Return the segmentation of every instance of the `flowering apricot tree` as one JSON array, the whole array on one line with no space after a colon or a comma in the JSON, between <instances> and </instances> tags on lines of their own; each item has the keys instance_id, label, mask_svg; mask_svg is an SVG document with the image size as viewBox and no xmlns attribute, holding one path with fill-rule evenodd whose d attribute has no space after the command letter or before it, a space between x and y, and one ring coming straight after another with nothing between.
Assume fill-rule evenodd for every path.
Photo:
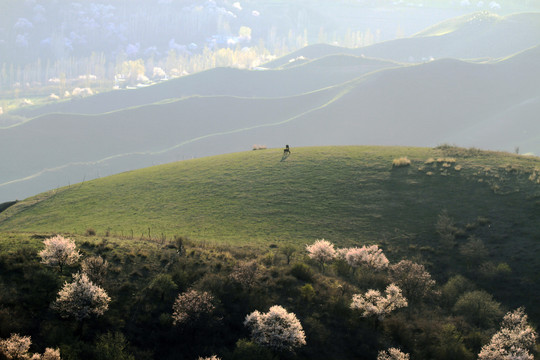
<instances>
[{"instance_id":1,"label":"flowering apricot tree","mask_svg":"<svg viewBox=\"0 0 540 360\"><path fill-rule=\"evenodd\" d=\"M63 267L66 265L70 265L76 263L79 259L81 255L76 249L76 246L73 240L58 235L44 240L45 249L39 252L39 256L42 258L41 262L47 265L54 266L59 266L59 271L62 272Z\"/></svg>"},{"instance_id":2,"label":"flowering apricot tree","mask_svg":"<svg viewBox=\"0 0 540 360\"><path fill-rule=\"evenodd\" d=\"M524 308L519 308L512 312L508 312L504 317L499 331L493 335L490 342L482 348L478 356L478 360L533 360L534 356L529 352L535 348L536 334L534 330L527 322L527 316L524 312Z\"/></svg>"},{"instance_id":3,"label":"flowering apricot tree","mask_svg":"<svg viewBox=\"0 0 540 360\"><path fill-rule=\"evenodd\" d=\"M79 321L94 315L98 316L103 314L108 309L108 305L111 300L104 289L91 282L86 274L77 273L73 275L73 282L69 283L66 282L60 291L56 300L52 307L59 312L62 317L71 317Z\"/></svg>"},{"instance_id":4,"label":"flowering apricot tree","mask_svg":"<svg viewBox=\"0 0 540 360\"><path fill-rule=\"evenodd\" d=\"M214 298L209 292L201 292L193 289L178 295L173 305L173 314L172 316L174 325L181 324L186 324L197 321L204 318L215 311Z\"/></svg>"},{"instance_id":5,"label":"flowering apricot tree","mask_svg":"<svg viewBox=\"0 0 540 360\"><path fill-rule=\"evenodd\" d=\"M301 324L294 313L290 313L284 308L278 305L273 305L266 314L258 311L254 311L246 316L244 323L250 330L252 340L260 345L268 347L274 350L281 351L286 350L291 351L298 347L306 345L305 334Z\"/></svg>"},{"instance_id":6,"label":"flowering apricot tree","mask_svg":"<svg viewBox=\"0 0 540 360\"><path fill-rule=\"evenodd\" d=\"M410 359L409 354L404 353L398 349L396 348L390 348L386 351L381 351L378 353L377 360L408 360Z\"/></svg>"},{"instance_id":7,"label":"flowering apricot tree","mask_svg":"<svg viewBox=\"0 0 540 360\"><path fill-rule=\"evenodd\" d=\"M12 334L8 339L0 339L0 358L4 359L5 358L9 360L61 360L59 349L46 348L43 354L36 353L32 355L29 351L31 343L31 336L21 336L18 334Z\"/></svg>"},{"instance_id":8,"label":"flowering apricot tree","mask_svg":"<svg viewBox=\"0 0 540 360\"><path fill-rule=\"evenodd\" d=\"M362 311L362 316L365 317L375 316L380 320L381 320L395 309L405 307L408 305L406 298L402 294L400 288L394 284L389 284L385 291L385 295L382 295L380 291L371 289L364 294L354 294L352 300L350 307Z\"/></svg>"},{"instance_id":9,"label":"flowering apricot tree","mask_svg":"<svg viewBox=\"0 0 540 360\"><path fill-rule=\"evenodd\" d=\"M359 267L363 265L375 270L380 270L384 269L388 267L389 262L382 250L376 245L372 245L367 247L363 245L361 248L355 247L342 250L343 256L346 262L355 270Z\"/></svg>"},{"instance_id":10,"label":"flowering apricot tree","mask_svg":"<svg viewBox=\"0 0 540 360\"><path fill-rule=\"evenodd\" d=\"M311 245L306 245L306 249L309 257L315 260L320 264L322 271L324 271L324 265L332 260L336 257L336 251L334 248L334 244L328 241L322 239L317 241Z\"/></svg>"}]
</instances>

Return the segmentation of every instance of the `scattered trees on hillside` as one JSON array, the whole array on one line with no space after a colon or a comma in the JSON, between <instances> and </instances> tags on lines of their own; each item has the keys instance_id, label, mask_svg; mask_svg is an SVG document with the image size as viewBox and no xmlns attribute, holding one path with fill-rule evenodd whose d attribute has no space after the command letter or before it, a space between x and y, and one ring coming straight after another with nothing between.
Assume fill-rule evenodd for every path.
<instances>
[{"instance_id":1,"label":"scattered trees on hillside","mask_svg":"<svg viewBox=\"0 0 540 360\"><path fill-rule=\"evenodd\" d=\"M278 305L273 305L267 313L262 313L257 310L246 316L244 323L250 330L252 339L254 342L278 351L286 350L291 351L306 344L305 334L301 324L294 313L287 312L286 309Z\"/></svg>"},{"instance_id":2,"label":"scattered trees on hillside","mask_svg":"<svg viewBox=\"0 0 540 360\"><path fill-rule=\"evenodd\" d=\"M201 320L205 319L213 313L216 307L214 297L208 292L202 292L192 289L184 293L178 295L173 305L173 323L176 325L184 325L197 322Z\"/></svg>"},{"instance_id":3,"label":"scattered trees on hillside","mask_svg":"<svg viewBox=\"0 0 540 360\"><path fill-rule=\"evenodd\" d=\"M493 335L489 344L483 346L478 356L478 360L533 360L534 356L529 352L534 350L537 335L533 328L528 323L528 317L525 313L523 308L518 308L512 312L508 312L504 317L499 331Z\"/></svg>"},{"instance_id":4,"label":"scattered trees on hillside","mask_svg":"<svg viewBox=\"0 0 540 360\"><path fill-rule=\"evenodd\" d=\"M60 235L58 235L44 240L45 248L39 252L39 256L42 258L41 262L50 266L59 266L59 271L62 272L64 265L71 265L77 262L81 255L79 253L73 240L64 237Z\"/></svg>"},{"instance_id":5,"label":"scattered trees on hillside","mask_svg":"<svg viewBox=\"0 0 540 360\"><path fill-rule=\"evenodd\" d=\"M30 336L21 336L18 334L12 334L8 339L0 339L0 355L9 360L60 360L60 353L59 349L46 348L43 354L36 353L31 355L29 351L31 344L31 340Z\"/></svg>"},{"instance_id":6,"label":"scattered trees on hillside","mask_svg":"<svg viewBox=\"0 0 540 360\"><path fill-rule=\"evenodd\" d=\"M399 308L405 307L408 305L407 300L402 294L401 289L394 284L389 284L385 291L385 295L382 295L380 291L372 289L368 290L365 294L354 294L352 300L350 307L361 311L363 317L369 317L373 316L382 321L386 315Z\"/></svg>"},{"instance_id":7,"label":"scattered trees on hillside","mask_svg":"<svg viewBox=\"0 0 540 360\"><path fill-rule=\"evenodd\" d=\"M104 289L91 282L86 274L82 273L77 273L73 275L73 282L64 284L63 288L59 291L57 299L53 304L53 308L59 312L62 317L71 317L78 321L88 318L93 315L100 316L108 309L108 305L111 300Z\"/></svg>"},{"instance_id":8,"label":"scattered trees on hillside","mask_svg":"<svg viewBox=\"0 0 540 360\"><path fill-rule=\"evenodd\" d=\"M413 262L409 260L403 260L398 263L390 266L390 279L398 285L402 290L404 295L412 304L420 301L425 297L434 291L435 281L432 279L430 274L426 271L424 266Z\"/></svg>"},{"instance_id":9,"label":"scattered trees on hillside","mask_svg":"<svg viewBox=\"0 0 540 360\"><path fill-rule=\"evenodd\" d=\"M311 245L306 245L306 249L309 257L317 261L320 266L322 271L324 272L324 267L327 262L329 262L335 258L337 253L332 243L323 239L317 241Z\"/></svg>"},{"instance_id":10,"label":"scattered trees on hillside","mask_svg":"<svg viewBox=\"0 0 540 360\"><path fill-rule=\"evenodd\" d=\"M404 353L398 349L396 348L390 348L386 351L381 351L378 353L377 360L408 360L410 359L409 354Z\"/></svg>"}]
</instances>

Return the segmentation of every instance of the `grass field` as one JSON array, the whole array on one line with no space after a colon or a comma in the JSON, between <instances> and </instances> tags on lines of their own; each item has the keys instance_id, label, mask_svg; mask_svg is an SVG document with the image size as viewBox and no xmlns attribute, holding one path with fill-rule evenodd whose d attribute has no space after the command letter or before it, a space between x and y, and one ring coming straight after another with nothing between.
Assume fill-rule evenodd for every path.
<instances>
[{"instance_id":1,"label":"grass field","mask_svg":"<svg viewBox=\"0 0 540 360\"><path fill-rule=\"evenodd\" d=\"M490 218L493 223L521 222L525 214L533 215L538 209L539 186L528 179L534 168L540 166L539 158L528 158L507 154L448 149L389 147L316 147L295 149L290 157L281 163L281 150L277 149L230 154L162 165L65 187L22 201L0 214L0 231L85 233L87 228L93 228L100 234L108 233L132 237L153 237L182 235L197 239L235 244L266 244L270 242L286 242L303 243L324 237L341 244L361 242L377 242L389 234L403 233L429 237L434 234L434 227L438 214L444 209L461 224L472 222L479 216ZM406 155L412 162L410 166L392 169L392 160ZM425 165L427 159L446 158L447 153L457 160L446 167L436 161Z\"/></svg>"}]
</instances>

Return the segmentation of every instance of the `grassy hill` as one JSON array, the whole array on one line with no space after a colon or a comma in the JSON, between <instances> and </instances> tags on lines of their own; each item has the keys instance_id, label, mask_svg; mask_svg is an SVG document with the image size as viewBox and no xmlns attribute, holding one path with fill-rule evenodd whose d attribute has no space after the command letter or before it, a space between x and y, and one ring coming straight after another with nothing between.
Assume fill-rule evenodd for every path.
<instances>
[{"instance_id":1,"label":"grassy hill","mask_svg":"<svg viewBox=\"0 0 540 360\"><path fill-rule=\"evenodd\" d=\"M319 238L326 238L341 246L378 243L393 257L419 258L426 262L440 263L447 256L459 259L458 250L471 235L480 238L489 250L489 261L493 264L508 264L519 281L515 286L532 300L538 294L539 274L535 271L540 253L538 221L540 212L540 162L539 158L450 147L426 148L360 146L356 147L331 147L293 148L289 158L281 162L281 149L273 149L238 153L179 162L133 171L57 189L19 202L0 213L0 232L56 233L61 232L84 234L90 227L102 236L107 233L127 239L171 237L175 235L187 236L201 242L265 248L272 244L302 246ZM444 210L453 218L458 229L457 243L451 253L445 250L435 229L438 217ZM411 166L392 167L393 160L404 156L411 160ZM499 290L499 296L514 304L506 291ZM531 314L537 315L537 310L530 309Z\"/></svg>"},{"instance_id":2,"label":"grassy hill","mask_svg":"<svg viewBox=\"0 0 540 360\"><path fill-rule=\"evenodd\" d=\"M399 229L404 232L431 237L438 213L444 209L464 223L473 222L479 216L490 218L493 224L517 221L527 212L532 217L538 210L539 185L527 179L540 164L539 159L500 153L481 152L472 150L395 147L317 147L313 148L294 148L292 156L281 163L281 149L252 151L179 162L128 172L51 191L17 203L0 215L0 230L63 232L84 233L87 228L95 228L98 232L129 233L132 229L135 235L146 234L149 226L154 236L162 233L186 235L203 240L221 241L237 243L302 242L325 236L341 244L356 242L360 239L371 241L380 240L382 234ZM457 160L446 169L441 164L424 165L429 158L443 158L451 155ZM412 166L392 169L392 160L405 155L412 161ZM517 213L516 204L522 209Z\"/></svg>"}]
</instances>

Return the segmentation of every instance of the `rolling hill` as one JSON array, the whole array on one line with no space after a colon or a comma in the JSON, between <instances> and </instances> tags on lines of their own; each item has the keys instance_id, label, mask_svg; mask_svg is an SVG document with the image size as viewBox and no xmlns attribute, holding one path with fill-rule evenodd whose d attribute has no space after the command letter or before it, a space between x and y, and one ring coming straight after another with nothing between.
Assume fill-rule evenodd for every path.
<instances>
[{"instance_id":1,"label":"rolling hill","mask_svg":"<svg viewBox=\"0 0 540 360\"><path fill-rule=\"evenodd\" d=\"M127 238L136 237L184 235L197 240L240 246L267 247L271 244L305 244L324 237L342 246L376 242L380 244L395 257L406 255L440 260L441 246L434 227L438 216L445 209L462 230L457 240L459 245L472 235L481 239L489 250L489 260L495 263L508 263L520 280L515 285L530 299L535 299L540 284L536 268L540 252L538 221L540 212L540 160L536 158L449 147L438 148L364 147L335 147L293 148L291 156L282 162L280 149L253 151L178 162L115 175L62 188L21 201L0 214L0 231L47 233L65 232L82 234L89 228L93 228L100 234L109 233ZM411 166L392 168L392 160L406 155L412 161Z\"/></svg>"},{"instance_id":2,"label":"rolling hill","mask_svg":"<svg viewBox=\"0 0 540 360\"><path fill-rule=\"evenodd\" d=\"M540 153L537 121L540 73L536 65L540 60L539 46L494 63L482 64L445 59L414 66L393 67L369 73L339 85L293 97L271 98L241 98L224 96L194 97L168 101L97 115L45 115L15 127L0 130L0 150L11 155L1 165L0 199L6 201L71 183L128 170L181 159L245 150L256 144L278 147L288 143L295 146L362 144L434 146L443 143L510 151L517 147L523 152ZM324 58L298 67L302 68L333 59Z\"/></svg>"},{"instance_id":3,"label":"rolling hill","mask_svg":"<svg viewBox=\"0 0 540 360\"><path fill-rule=\"evenodd\" d=\"M148 105L153 103L192 96L221 96L274 98L294 96L322 89L331 86L337 85L368 73L382 69L402 66L396 62L372 59L349 55L336 55L322 58L298 66L274 71L254 71L229 68L217 68L197 73L135 90L120 90L103 93L93 96L65 101L40 107L28 108L22 108L16 114L30 118L52 113L89 114L97 114L115 111L136 106Z\"/></svg>"},{"instance_id":4,"label":"rolling hill","mask_svg":"<svg viewBox=\"0 0 540 360\"><path fill-rule=\"evenodd\" d=\"M358 56L363 55L367 57L414 63L429 61L431 59L449 58L462 59L494 59L508 56L539 44L540 34L540 13L524 13L509 15L503 17L486 12L477 12L442 22L407 38L391 40L360 48L350 49L327 45L308 47L304 48L268 63L263 66L274 68L281 66L298 57L313 58L341 53Z\"/></svg>"}]
</instances>

